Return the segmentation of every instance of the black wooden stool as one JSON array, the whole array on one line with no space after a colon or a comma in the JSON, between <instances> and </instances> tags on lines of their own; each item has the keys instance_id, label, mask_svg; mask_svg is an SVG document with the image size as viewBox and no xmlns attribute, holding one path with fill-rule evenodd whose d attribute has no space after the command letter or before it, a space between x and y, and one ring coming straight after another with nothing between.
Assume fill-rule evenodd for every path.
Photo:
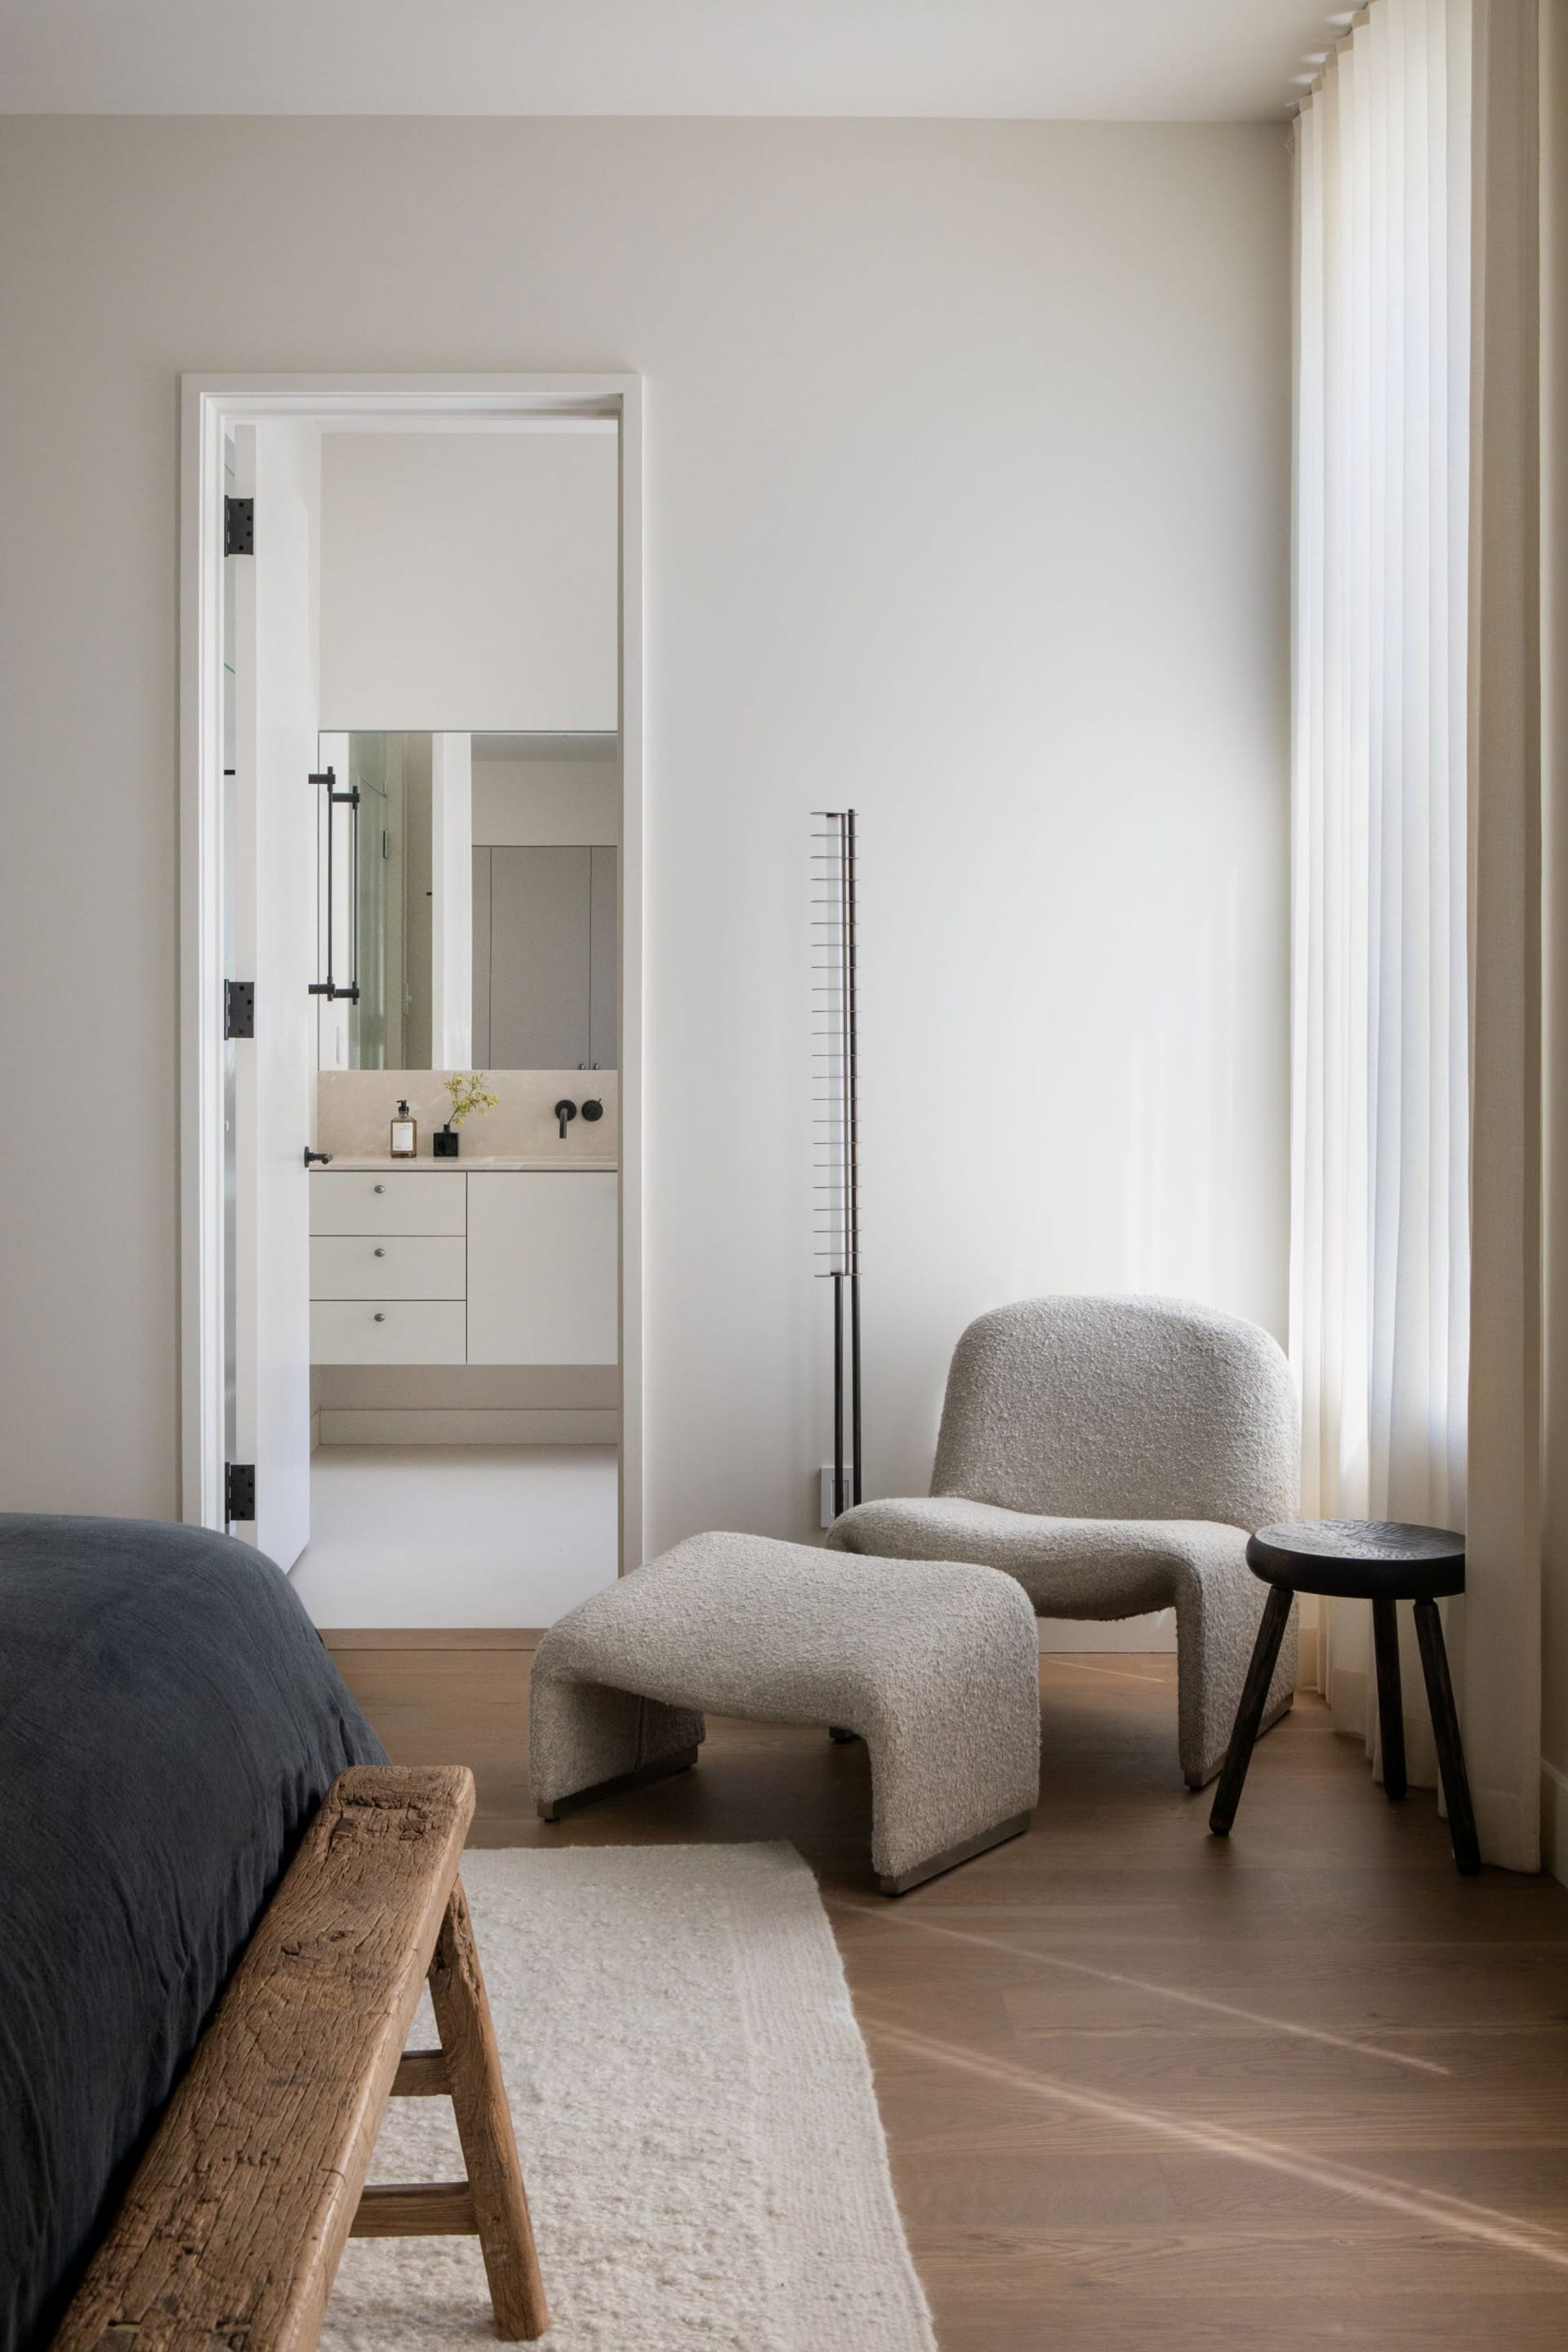
<instances>
[{"instance_id":1,"label":"black wooden stool","mask_svg":"<svg viewBox=\"0 0 1568 2352\"><path fill-rule=\"evenodd\" d=\"M1271 1585L1209 1821L1212 1833L1226 1836L1232 1827L1293 1600L1299 1592L1369 1600L1372 1605L1384 1790L1389 1799L1404 1798L1406 1780L1395 1602L1408 1599L1415 1603L1415 1619L1456 1863L1463 1874L1479 1870L1480 1857L1437 1601L1465 1590L1465 1538L1455 1532L1401 1523L1330 1520L1270 1526L1249 1538L1246 1558L1256 1575Z\"/></svg>"}]
</instances>

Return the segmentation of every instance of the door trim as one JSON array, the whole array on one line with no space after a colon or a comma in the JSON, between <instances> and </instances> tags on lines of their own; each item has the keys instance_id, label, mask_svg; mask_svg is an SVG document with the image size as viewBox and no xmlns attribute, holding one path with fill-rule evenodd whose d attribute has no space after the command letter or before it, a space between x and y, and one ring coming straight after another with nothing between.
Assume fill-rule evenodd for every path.
<instances>
[{"instance_id":1,"label":"door trim","mask_svg":"<svg viewBox=\"0 0 1568 2352\"><path fill-rule=\"evenodd\" d=\"M644 1538L643 1144L644 989L643 444L641 378L631 373L439 374L184 373L181 379L179 711L180 1325L181 1370L180 1485L184 1519L214 1528L224 1526L222 785L221 705L223 438L231 425L289 417L394 428L400 420L420 420L430 430L483 429L544 415L616 418L620 458L620 725L623 770L620 1132L620 1549L623 1570L641 1562Z\"/></svg>"}]
</instances>

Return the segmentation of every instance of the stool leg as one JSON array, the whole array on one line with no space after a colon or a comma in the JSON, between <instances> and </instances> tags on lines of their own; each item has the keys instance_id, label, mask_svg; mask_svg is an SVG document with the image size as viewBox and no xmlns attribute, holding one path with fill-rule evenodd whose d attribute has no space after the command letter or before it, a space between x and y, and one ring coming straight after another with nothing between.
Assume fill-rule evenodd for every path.
<instances>
[{"instance_id":1,"label":"stool leg","mask_svg":"<svg viewBox=\"0 0 1568 2352\"><path fill-rule=\"evenodd\" d=\"M1384 1793L1391 1801L1404 1798L1407 1788L1397 1626L1394 1602L1389 1599L1373 1599L1372 1607Z\"/></svg>"},{"instance_id":2,"label":"stool leg","mask_svg":"<svg viewBox=\"0 0 1568 2352\"><path fill-rule=\"evenodd\" d=\"M1295 1594L1289 1588L1270 1586L1210 1817L1209 1827L1214 1835L1226 1836L1232 1827Z\"/></svg>"},{"instance_id":3,"label":"stool leg","mask_svg":"<svg viewBox=\"0 0 1568 2352\"><path fill-rule=\"evenodd\" d=\"M1456 1863L1462 1874L1474 1874L1481 1868L1479 1844L1439 1612L1435 1602L1425 1599L1415 1603L1415 1618Z\"/></svg>"},{"instance_id":4,"label":"stool leg","mask_svg":"<svg viewBox=\"0 0 1568 2352\"><path fill-rule=\"evenodd\" d=\"M428 1979L498 2334L506 2341L532 2340L547 2331L548 2313L494 2032L468 1910L460 1880L455 1880L429 1971Z\"/></svg>"}]
</instances>

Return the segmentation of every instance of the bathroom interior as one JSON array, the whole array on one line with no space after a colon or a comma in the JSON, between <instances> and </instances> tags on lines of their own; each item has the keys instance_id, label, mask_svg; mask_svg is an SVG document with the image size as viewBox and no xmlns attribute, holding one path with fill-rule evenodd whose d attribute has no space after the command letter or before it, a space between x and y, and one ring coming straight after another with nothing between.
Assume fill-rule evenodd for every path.
<instances>
[{"instance_id":1,"label":"bathroom interior","mask_svg":"<svg viewBox=\"0 0 1568 2352\"><path fill-rule=\"evenodd\" d=\"M321 434L313 548L319 730L304 777L310 850L297 880L313 937L308 1007L309 1532L291 1580L322 1628L542 1628L617 1572L620 1428L618 1240L622 767L617 709L616 437L542 422L524 436Z\"/></svg>"}]
</instances>

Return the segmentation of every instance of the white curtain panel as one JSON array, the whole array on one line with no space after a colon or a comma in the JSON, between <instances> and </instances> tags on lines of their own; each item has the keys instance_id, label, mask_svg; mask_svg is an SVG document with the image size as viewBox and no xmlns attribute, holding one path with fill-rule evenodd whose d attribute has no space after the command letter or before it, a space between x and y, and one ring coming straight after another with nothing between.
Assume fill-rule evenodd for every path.
<instances>
[{"instance_id":1,"label":"white curtain panel","mask_svg":"<svg viewBox=\"0 0 1568 2352\"><path fill-rule=\"evenodd\" d=\"M1539 15L1536 0L1373 0L1304 109L1297 132L1298 320L1295 606L1292 1346L1304 1395L1303 1508L1313 1515L1398 1517L1468 1528L1468 1591L1447 1613L1482 1855L1515 1870L1539 1867L1541 1673L1541 982ZM1340 1727L1376 1739L1365 1605L1332 1603L1320 1631L1320 1677ZM1402 1631L1412 1778L1436 1777L1408 1624Z\"/></svg>"},{"instance_id":2,"label":"white curtain panel","mask_svg":"<svg viewBox=\"0 0 1568 2352\"><path fill-rule=\"evenodd\" d=\"M1303 1510L1308 1516L1388 1517L1464 1527L1469 1297L1467 1002L1467 569L1468 464L1471 17L1468 0L1374 0L1366 19L1339 48L1297 123L1298 299L1293 799L1293 1210L1290 1337L1304 1401ZM1319 1674L1340 1728L1375 1738L1366 1604L1323 1603ZM1413 1643L1405 1674L1412 1777L1436 1778Z\"/></svg>"}]
</instances>

